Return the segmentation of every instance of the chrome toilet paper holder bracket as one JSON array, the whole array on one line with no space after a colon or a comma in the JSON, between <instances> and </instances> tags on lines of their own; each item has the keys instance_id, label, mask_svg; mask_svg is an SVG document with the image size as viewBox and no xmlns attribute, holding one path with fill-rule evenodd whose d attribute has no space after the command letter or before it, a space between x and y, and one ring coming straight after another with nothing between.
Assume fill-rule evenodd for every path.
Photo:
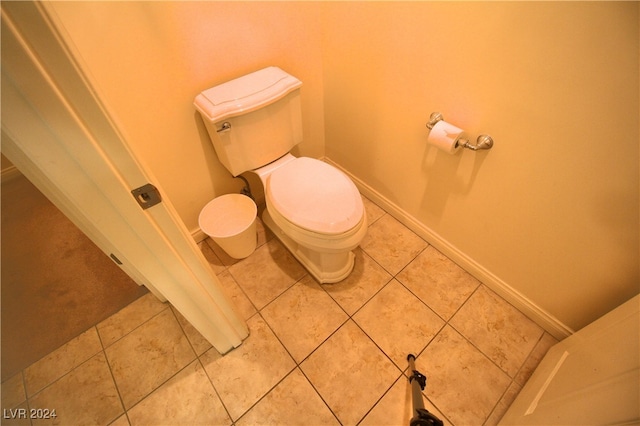
<instances>
[{"instance_id":1,"label":"chrome toilet paper holder bracket","mask_svg":"<svg viewBox=\"0 0 640 426\"><path fill-rule=\"evenodd\" d=\"M477 137L475 145L471 144L469 140L464 139L460 139L456 144L460 146L474 151L481 150L487 150L493 147L494 142L491 136L486 134L482 134ZM444 120L443 115L439 112L433 112L430 116L429 121L425 126L431 131L435 125L440 121Z\"/></svg>"}]
</instances>

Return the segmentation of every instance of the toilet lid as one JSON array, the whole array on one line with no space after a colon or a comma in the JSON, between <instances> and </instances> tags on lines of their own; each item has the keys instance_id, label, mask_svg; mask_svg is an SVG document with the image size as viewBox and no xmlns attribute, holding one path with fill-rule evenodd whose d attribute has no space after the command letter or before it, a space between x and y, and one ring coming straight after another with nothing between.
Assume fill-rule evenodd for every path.
<instances>
[{"instance_id":1,"label":"toilet lid","mask_svg":"<svg viewBox=\"0 0 640 426\"><path fill-rule=\"evenodd\" d=\"M319 160L303 157L299 157L276 170L269 177L267 184L267 196L272 206L286 219L299 227L315 232L326 234L337 234L346 232L356 226L363 217L363 206L361 197L354 183L343 173L337 169Z\"/></svg>"}]
</instances>

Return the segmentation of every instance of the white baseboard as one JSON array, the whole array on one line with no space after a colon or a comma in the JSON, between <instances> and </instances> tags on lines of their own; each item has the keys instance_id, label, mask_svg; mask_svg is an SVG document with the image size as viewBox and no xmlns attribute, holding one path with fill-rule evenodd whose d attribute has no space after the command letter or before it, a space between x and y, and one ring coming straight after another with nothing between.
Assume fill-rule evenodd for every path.
<instances>
[{"instance_id":1,"label":"white baseboard","mask_svg":"<svg viewBox=\"0 0 640 426\"><path fill-rule=\"evenodd\" d=\"M506 300L556 338L561 340L573 334L573 330L553 316L538 306L532 301L512 287L425 225L412 216L364 182L330 159L325 157L323 160L341 170L353 180L360 192L414 232L438 250Z\"/></svg>"}]
</instances>

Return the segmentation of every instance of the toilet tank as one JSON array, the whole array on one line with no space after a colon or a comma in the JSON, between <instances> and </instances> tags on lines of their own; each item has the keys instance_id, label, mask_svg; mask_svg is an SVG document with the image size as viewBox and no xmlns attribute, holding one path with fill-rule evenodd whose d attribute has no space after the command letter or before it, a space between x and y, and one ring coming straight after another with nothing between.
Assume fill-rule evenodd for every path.
<instances>
[{"instance_id":1,"label":"toilet tank","mask_svg":"<svg viewBox=\"0 0 640 426\"><path fill-rule=\"evenodd\" d=\"M219 160L234 176L270 163L290 151L294 146L302 141L302 132L300 98L300 88L302 84L299 80L276 67L269 67L203 91L195 99L194 105L202 116Z\"/></svg>"}]
</instances>

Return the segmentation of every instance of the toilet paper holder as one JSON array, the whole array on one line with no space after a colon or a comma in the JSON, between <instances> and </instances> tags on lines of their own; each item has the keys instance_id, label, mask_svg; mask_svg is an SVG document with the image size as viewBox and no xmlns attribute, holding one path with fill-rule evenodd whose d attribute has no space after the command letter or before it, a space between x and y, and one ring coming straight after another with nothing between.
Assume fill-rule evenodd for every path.
<instances>
[{"instance_id":1,"label":"toilet paper holder","mask_svg":"<svg viewBox=\"0 0 640 426\"><path fill-rule=\"evenodd\" d=\"M471 144L469 140L463 139L458 140L458 145L459 145L465 148L470 149L474 151L481 150L487 150L492 148L494 143L493 138L489 135L483 134L478 136L477 140L475 145ZM425 126L430 130L432 130L436 123L445 119L439 111L431 113L429 121Z\"/></svg>"}]
</instances>

